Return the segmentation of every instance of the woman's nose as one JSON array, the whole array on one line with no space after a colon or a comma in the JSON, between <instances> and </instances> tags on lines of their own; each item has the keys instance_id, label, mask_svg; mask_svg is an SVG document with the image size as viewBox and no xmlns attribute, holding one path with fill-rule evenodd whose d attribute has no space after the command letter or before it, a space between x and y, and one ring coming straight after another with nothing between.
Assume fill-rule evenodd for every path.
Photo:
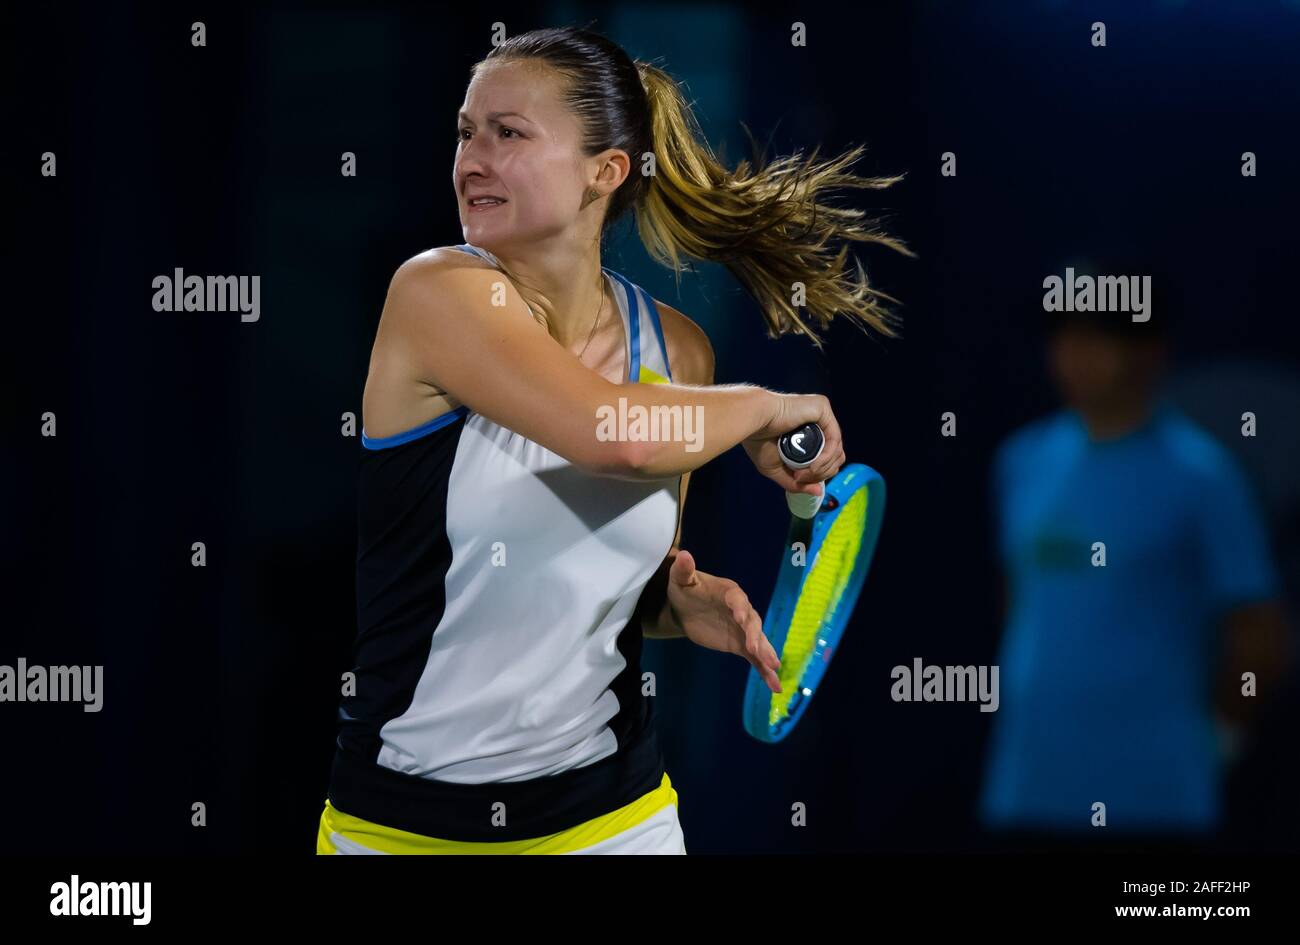
<instances>
[{"instance_id":1,"label":"woman's nose","mask_svg":"<svg viewBox=\"0 0 1300 945\"><path fill-rule=\"evenodd\" d=\"M455 176L459 190L462 194L466 187L470 185L472 178L483 179L491 179L490 161L485 160L475 153L461 156L456 165Z\"/></svg>"}]
</instances>

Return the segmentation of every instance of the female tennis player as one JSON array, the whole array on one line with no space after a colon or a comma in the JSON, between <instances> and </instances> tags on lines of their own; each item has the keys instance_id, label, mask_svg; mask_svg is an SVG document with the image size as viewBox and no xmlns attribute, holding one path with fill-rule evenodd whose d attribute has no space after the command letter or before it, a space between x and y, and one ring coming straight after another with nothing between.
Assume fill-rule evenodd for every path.
<instances>
[{"instance_id":1,"label":"female tennis player","mask_svg":"<svg viewBox=\"0 0 1300 945\"><path fill-rule=\"evenodd\" d=\"M317 842L318 853L686 853L639 664L642 636L678 636L747 659L776 692L778 660L747 597L734 582L701 572L677 542L689 473L740 443L761 473L787 491L817 494L845 460L839 427L825 396L776 393L753 385L713 385L714 355L702 329L601 263L601 236L630 208L648 250L679 273L681 256L724 263L758 303L772 336L824 327L836 314L892 336L896 331L859 265L855 279L828 243L856 239L907 248L864 226L860 212L818 203L819 193L835 187L882 187L897 179L861 179L844 171L857 152L828 163L787 158L764 167L723 169L699 136L688 105L671 77L590 31L569 28L534 31L506 40L474 67L459 116L453 177L465 243L422 253L397 268L381 315L364 394L357 574L359 636L340 711L340 734ZM655 408L702 420L674 440L612 435L599 418ZM821 424L827 443L815 464L792 473L780 460L775 438L809 421ZM808 319L790 300L797 282L805 288Z\"/></svg>"}]
</instances>

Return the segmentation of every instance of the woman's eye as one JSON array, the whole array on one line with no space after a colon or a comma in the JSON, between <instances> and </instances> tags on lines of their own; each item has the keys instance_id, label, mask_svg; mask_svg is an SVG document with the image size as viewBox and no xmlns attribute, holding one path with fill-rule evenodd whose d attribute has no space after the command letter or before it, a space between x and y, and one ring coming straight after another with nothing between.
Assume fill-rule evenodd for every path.
<instances>
[{"instance_id":1,"label":"woman's eye","mask_svg":"<svg viewBox=\"0 0 1300 945\"><path fill-rule=\"evenodd\" d=\"M459 129L456 133L456 142L462 142L467 140L466 135L473 133L468 129ZM502 127L500 132L503 136L508 133L515 138L521 137L518 132L510 128Z\"/></svg>"}]
</instances>

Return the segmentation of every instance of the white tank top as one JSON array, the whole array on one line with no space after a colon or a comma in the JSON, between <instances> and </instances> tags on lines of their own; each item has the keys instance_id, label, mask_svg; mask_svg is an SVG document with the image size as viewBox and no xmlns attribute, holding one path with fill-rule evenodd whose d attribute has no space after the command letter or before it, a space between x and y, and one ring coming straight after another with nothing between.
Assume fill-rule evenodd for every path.
<instances>
[{"instance_id":1,"label":"white tank top","mask_svg":"<svg viewBox=\"0 0 1300 945\"><path fill-rule=\"evenodd\" d=\"M383 822L449 838L474 834L473 825L424 818L430 803L450 810L464 793L445 787L421 803L419 788L405 780L372 776L359 761L441 786L527 782L539 809L547 806L544 789L586 799L569 818L615 809L623 793L658 784L654 771L662 771L649 700L641 695L640 627L628 624L643 589L669 551L676 531L680 477L646 483L591 476L552 451L462 406L400 435L374 439L363 432L359 488L357 692L342 700L339 751L355 776L334 776L347 784L335 806L365 818L365 806ZM624 325L629 381L672 381L654 300L644 291L606 268ZM488 251L465 244L457 247L499 265ZM578 769L604 772L601 786L581 776ZM412 787L409 816L396 813Z\"/></svg>"}]
</instances>

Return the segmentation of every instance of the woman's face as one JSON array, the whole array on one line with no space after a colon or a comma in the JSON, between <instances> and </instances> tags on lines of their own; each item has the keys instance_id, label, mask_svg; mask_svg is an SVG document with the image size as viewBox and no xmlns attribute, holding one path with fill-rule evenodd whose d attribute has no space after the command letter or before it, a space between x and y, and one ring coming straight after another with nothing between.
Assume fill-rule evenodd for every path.
<instances>
[{"instance_id":1,"label":"woman's face","mask_svg":"<svg viewBox=\"0 0 1300 945\"><path fill-rule=\"evenodd\" d=\"M585 163L580 152L578 120L562 105L560 80L554 72L537 63L517 62L482 65L469 85L458 119L458 140L453 175L465 241L486 246L534 242L568 233L577 223L586 188ZM505 202L476 209L470 201L479 196L497 197Z\"/></svg>"}]
</instances>

